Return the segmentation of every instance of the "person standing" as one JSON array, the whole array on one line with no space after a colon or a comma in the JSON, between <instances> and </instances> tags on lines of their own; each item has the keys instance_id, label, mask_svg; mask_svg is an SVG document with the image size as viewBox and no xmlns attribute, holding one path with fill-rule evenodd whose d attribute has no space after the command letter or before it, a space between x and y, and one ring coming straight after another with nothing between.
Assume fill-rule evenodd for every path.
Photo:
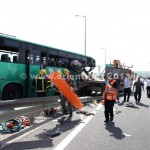
<instances>
[{"instance_id":1,"label":"person standing","mask_svg":"<svg viewBox=\"0 0 150 150\"><path fill-rule=\"evenodd\" d=\"M106 84L104 93L103 94L105 109L105 113L104 111L105 117L106 120L104 122L108 123L109 121L113 121L114 118L113 109L115 101L117 98L117 82L115 80L111 79L109 79L108 84Z\"/></svg>"},{"instance_id":2,"label":"person standing","mask_svg":"<svg viewBox=\"0 0 150 150\"><path fill-rule=\"evenodd\" d=\"M124 102L123 100L124 104L126 101L129 102L131 91L131 87L133 83L132 82L132 78L128 75L127 75L124 81ZM127 100L126 98L127 96Z\"/></svg>"},{"instance_id":3,"label":"person standing","mask_svg":"<svg viewBox=\"0 0 150 150\"><path fill-rule=\"evenodd\" d=\"M147 97L150 98L150 76L147 81L146 87L147 91Z\"/></svg>"},{"instance_id":4,"label":"person standing","mask_svg":"<svg viewBox=\"0 0 150 150\"><path fill-rule=\"evenodd\" d=\"M73 109L72 111L73 107L72 104L69 102L63 94L61 94L61 105L63 113L64 114L68 114L68 111L66 105L66 100L68 104L68 106L70 117L72 117L73 113ZM70 71L67 69L65 69L64 72L64 76L65 80L72 89L76 92L77 90L77 84L76 83L71 76Z\"/></svg>"},{"instance_id":5,"label":"person standing","mask_svg":"<svg viewBox=\"0 0 150 150\"><path fill-rule=\"evenodd\" d=\"M51 83L49 79L47 78L46 74L46 70L45 69L41 69L38 76L33 80L32 85L32 86L35 90L37 94L37 97L42 97L46 96L46 92L48 88L50 88Z\"/></svg>"},{"instance_id":6,"label":"person standing","mask_svg":"<svg viewBox=\"0 0 150 150\"><path fill-rule=\"evenodd\" d=\"M140 103L141 97L141 93L142 87L144 92L144 83L140 81L140 76L137 81L134 83L133 88L134 95L136 104L139 103ZM135 91L134 93L134 89L135 87Z\"/></svg>"},{"instance_id":7,"label":"person standing","mask_svg":"<svg viewBox=\"0 0 150 150\"><path fill-rule=\"evenodd\" d=\"M37 96L38 97L45 97L46 95L47 89L51 87L51 83L46 74L46 70L45 69L42 69L39 71L39 75L33 80L32 84L32 88L35 89ZM46 116L50 115L49 114L49 109L46 109L43 111ZM53 109L54 108L50 109L53 110Z\"/></svg>"}]
</instances>

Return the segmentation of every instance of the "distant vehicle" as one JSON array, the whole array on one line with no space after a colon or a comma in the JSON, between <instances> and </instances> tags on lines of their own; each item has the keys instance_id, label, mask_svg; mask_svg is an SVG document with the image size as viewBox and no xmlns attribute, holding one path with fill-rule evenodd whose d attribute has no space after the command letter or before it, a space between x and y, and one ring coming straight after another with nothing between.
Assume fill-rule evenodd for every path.
<instances>
[{"instance_id":1,"label":"distant vehicle","mask_svg":"<svg viewBox=\"0 0 150 150\"><path fill-rule=\"evenodd\" d=\"M135 76L134 72L129 68L132 68L132 65L131 67L122 65L119 66L121 67L115 67L118 65L113 65L111 64L106 66L104 75L105 81L110 74L114 79L118 79L118 80L120 83L119 88L119 92L123 92L124 88L124 80L127 75L130 75L134 80L134 74Z\"/></svg>"}]
</instances>

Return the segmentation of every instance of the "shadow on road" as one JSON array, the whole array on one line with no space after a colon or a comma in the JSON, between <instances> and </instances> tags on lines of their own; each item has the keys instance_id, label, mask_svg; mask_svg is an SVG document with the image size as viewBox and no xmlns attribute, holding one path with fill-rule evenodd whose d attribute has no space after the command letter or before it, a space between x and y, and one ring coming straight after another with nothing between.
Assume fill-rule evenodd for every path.
<instances>
[{"instance_id":1,"label":"shadow on road","mask_svg":"<svg viewBox=\"0 0 150 150\"><path fill-rule=\"evenodd\" d=\"M150 107L150 106L142 103L140 103L136 105L142 106L148 108Z\"/></svg>"},{"instance_id":2,"label":"shadow on road","mask_svg":"<svg viewBox=\"0 0 150 150\"><path fill-rule=\"evenodd\" d=\"M140 108L134 105L126 105L125 107L135 108L136 109L140 109Z\"/></svg>"},{"instance_id":3,"label":"shadow on road","mask_svg":"<svg viewBox=\"0 0 150 150\"><path fill-rule=\"evenodd\" d=\"M31 139L29 140L18 142L19 141L12 143L13 144L7 146L1 149L4 150L12 150L12 146L13 148L15 147L16 149L14 150L18 150L23 149L21 150L30 149L38 149L47 148L52 149L52 148L54 145L53 141L55 137L55 133L56 131L56 136L58 136L64 132L68 131L72 129L80 123L81 121L80 119L76 120L74 120L72 121L70 117L62 117L58 122L55 127L49 130L45 129L42 130L44 131L40 133L36 135L35 134L36 140L33 138L34 140ZM60 134L59 132L60 130Z\"/></svg>"},{"instance_id":4,"label":"shadow on road","mask_svg":"<svg viewBox=\"0 0 150 150\"><path fill-rule=\"evenodd\" d=\"M124 136L122 131L119 127L115 127L115 123L113 122L109 123L104 124L106 125L105 129L107 130L111 133L110 136L112 136L117 139L120 140L126 137Z\"/></svg>"}]
</instances>

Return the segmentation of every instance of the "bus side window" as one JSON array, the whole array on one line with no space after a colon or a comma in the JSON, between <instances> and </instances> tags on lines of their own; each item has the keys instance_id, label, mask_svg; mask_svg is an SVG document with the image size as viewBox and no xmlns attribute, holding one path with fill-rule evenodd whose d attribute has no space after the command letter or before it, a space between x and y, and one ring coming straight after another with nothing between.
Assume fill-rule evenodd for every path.
<instances>
[{"instance_id":1,"label":"bus side window","mask_svg":"<svg viewBox=\"0 0 150 150\"><path fill-rule=\"evenodd\" d=\"M25 52L25 64L29 64L29 51L27 49Z\"/></svg>"},{"instance_id":2,"label":"bus side window","mask_svg":"<svg viewBox=\"0 0 150 150\"><path fill-rule=\"evenodd\" d=\"M55 58L55 62L57 67L61 68L61 62L59 58Z\"/></svg>"},{"instance_id":3,"label":"bus side window","mask_svg":"<svg viewBox=\"0 0 150 150\"><path fill-rule=\"evenodd\" d=\"M39 64L40 62L40 56L36 56L36 63Z\"/></svg>"},{"instance_id":4,"label":"bus side window","mask_svg":"<svg viewBox=\"0 0 150 150\"><path fill-rule=\"evenodd\" d=\"M51 66L56 67L56 65L55 58L52 58L51 62Z\"/></svg>"},{"instance_id":5,"label":"bus side window","mask_svg":"<svg viewBox=\"0 0 150 150\"><path fill-rule=\"evenodd\" d=\"M1 61L6 62L10 62L8 54L2 54L1 57Z\"/></svg>"},{"instance_id":6,"label":"bus side window","mask_svg":"<svg viewBox=\"0 0 150 150\"><path fill-rule=\"evenodd\" d=\"M33 64L33 55L31 53L29 57L30 63L31 64Z\"/></svg>"},{"instance_id":7,"label":"bus side window","mask_svg":"<svg viewBox=\"0 0 150 150\"><path fill-rule=\"evenodd\" d=\"M48 58L48 64L47 62L48 66L51 66L51 60L52 59Z\"/></svg>"},{"instance_id":8,"label":"bus side window","mask_svg":"<svg viewBox=\"0 0 150 150\"><path fill-rule=\"evenodd\" d=\"M51 55L48 56L47 65L50 66L55 66L54 59Z\"/></svg>"},{"instance_id":9,"label":"bus side window","mask_svg":"<svg viewBox=\"0 0 150 150\"><path fill-rule=\"evenodd\" d=\"M18 60L17 56L13 56L13 62L16 63L17 63L17 58Z\"/></svg>"}]
</instances>

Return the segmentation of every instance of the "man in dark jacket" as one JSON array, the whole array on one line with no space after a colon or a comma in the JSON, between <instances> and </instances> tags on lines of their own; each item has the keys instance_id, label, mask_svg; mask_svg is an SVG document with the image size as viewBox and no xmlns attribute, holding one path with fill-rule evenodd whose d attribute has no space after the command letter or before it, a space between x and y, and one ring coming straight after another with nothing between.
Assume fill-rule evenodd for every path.
<instances>
[{"instance_id":1,"label":"man in dark jacket","mask_svg":"<svg viewBox=\"0 0 150 150\"><path fill-rule=\"evenodd\" d=\"M140 81L140 78L138 78L138 79L134 84L133 89L133 93L134 91L134 87L135 89L135 91L134 95L136 104L139 103L140 103L141 97L141 93L142 87L144 92L144 83Z\"/></svg>"},{"instance_id":2,"label":"man in dark jacket","mask_svg":"<svg viewBox=\"0 0 150 150\"><path fill-rule=\"evenodd\" d=\"M32 86L35 90L37 94L37 97L42 97L46 96L46 92L48 88L49 88L51 83L50 84L50 80L47 78L46 74L46 70L45 69L41 69L38 76L33 80Z\"/></svg>"}]
</instances>

